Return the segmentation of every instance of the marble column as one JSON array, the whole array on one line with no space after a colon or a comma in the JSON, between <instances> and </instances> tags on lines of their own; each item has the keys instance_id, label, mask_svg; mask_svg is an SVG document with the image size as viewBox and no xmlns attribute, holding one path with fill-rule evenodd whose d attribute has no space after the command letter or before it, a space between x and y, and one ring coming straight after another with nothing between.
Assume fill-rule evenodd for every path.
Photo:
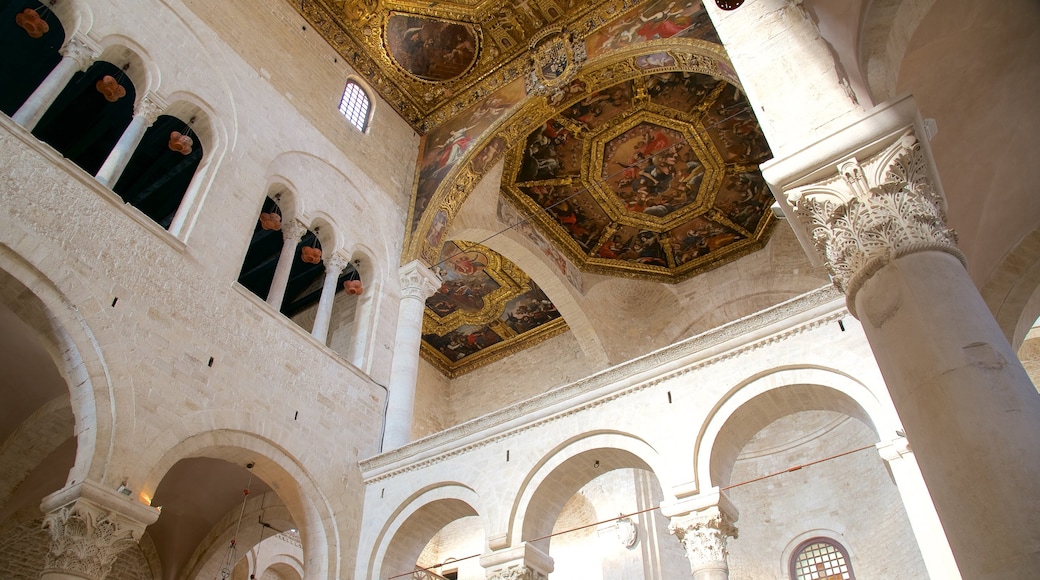
<instances>
[{"instance_id":1,"label":"marble column","mask_svg":"<svg viewBox=\"0 0 1040 580\"><path fill-rule=\"evenodd\" d=\"M727 543L729 538L737 538L737 528L733 525L739 514L725 494L716 488L710 492L689 498L668 506L662 505L662 514L672 517L668 529L682 544L691 566L692 577L696 580L728 580L729 576ZM675 514L685 510L690 510L685 513Z\"/></svg>"},{"instance_id":2,"label":"marble column","mask_svg":"<svg viewBox=\"0 0 1040 580\"><path fill-rule=\"evenodd\" d=\"M800 236L827 265L835 285L846 293L849 311L861 321L963 578L1026 578L1040 569L1040 444L1040 397L965 269L965 259L945 221L945 200L916 104L908 97L880 106L855 123L790 156L776 159L763 166L763 172Z\"/></svg>"},{"instance_id":3,"label":"marble column","mask_svg":"<svg viewBox=\"0 0 1040 580\"><path fill-rule=\"evenodd\" d=\"M480 556L480 565L485 568L487 580L547 580L548 576L554 569L554 564L552 558L540 549L529 543L520 546L498 550Z\"/></svg>"},{"instance_id":4,"label":"marble column","mask_svg":"<svg viewBox=\"0 0 1040 580\"><path fill-rule=\"evenodd\" d=\"M961 578L946 536L913 454L905 437L899 437L890 441L881 442L876 445L880 455L886 462L899 491L904 507L918 543L924 562L930 578L941 578L945 580L957 580Z\"/></svg>"},{"instance_id":5,"label":"marble column","mask_svg":"<svg viewBox=\"0 0 1040 580\"><path fill-rule=\"evenodd\" d=\"M400 267L401 291L396 340L388 388L387 412L382 451L388 451L411 442L415 392L418 369L423 317L426 299L441 286L441 281L428 267L417 260Z\"/></svg>"},{"instance_id":6,"label":"marble column","mask_svg":"<svg viewBox=\"0 0 1040 580\"><path fill-rule=\"evenodd\" d=\"M350 261L346 258L334 254L325 259L326 272L321 294L318 304L314 323L311 334L322 343L326 343L339 276Z\"/></svg>"},{"instance_id":7,"label":"marble column","mask_svg":"<svg viewBox=\"0 0 1040 580\"><path fill-rule=\"evenodd\" d=\"M281 231L283 238L283 244L266 301L277 310L281 307L299 242L308 229L298 221L294 219L283 222Z\"/></svg>"},{"instance_id":8,"label":"marble column","mask_svg":"<svg viewBox=\"0 0 1040 580\"><path fill-rule=\"evenodd\" d=\"M118 180L145 133L165 108L165 104L155 93L146 93L135 108L134 114L129 124L95 176L98 182L104 185L113 186Z\"/></svg>"},{"instance_id":9,"label":"marble column","mask_svg":"<svg viewBox=\"0 0 1040 580\"><path fill-rule=\"evenodd\" d=\"M159 511L136 500L89 482L83 482L47 496L40 505L45 514L44 527L49 531L51 540L40 578L44 580L104 580L119 554L139 541L146 527L157 520Z\"/></svg>"},{"instance_id":10,"label":"marble column","mask_svg":"<svg viewBox=\"0 0 1040 580\"><path fill-rule=\"evenodd\" d=\"M90 41L84 37L77 34L71 37L62 49L62 58L56 66L14 114L12 119L27 130L32 131L47 110L77 72L86 70L100 54L100 50Z\"/></svg>"}]
</instances>

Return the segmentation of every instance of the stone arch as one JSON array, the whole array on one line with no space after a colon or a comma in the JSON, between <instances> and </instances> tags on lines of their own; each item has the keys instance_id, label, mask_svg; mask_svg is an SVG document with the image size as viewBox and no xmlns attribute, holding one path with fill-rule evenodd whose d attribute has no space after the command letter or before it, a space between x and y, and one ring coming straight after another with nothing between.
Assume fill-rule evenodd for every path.
<instances>
[{"instance_id":1,"label":"stone arch","mask_svg":"<svg viewBox=\"0 0 1040 580\"><path fill-rule=\"evenodd\" d=\"M423 549L436 533L450 523L464 517L476 516L480 518L486 534L489 529L486 510L481 509L482 502L479 496L472 488L458 482L443 482L420 490L410 496L389 517L377 537L367 568L361 577L372 578L388 578L412 571Z\"/></svg>"},{"instance_id":2,"label":"stone arch","mask_svg":"<svg viewBox=\"0 0 1040 580\"><path fill-rule=\"evenodd\" d=\"M378 320L377 314L381 310L384 292L377 290L386 286L388 274L386 264L376 258L376 253L363 244L355 244L350 249L350 260L363 286L363 293L356 297L355 311L351 328L351 342L346 357L354 366L366 373L370 374L373 362Z\"/></svg>"},{"instance_id":3,"label":"stone arch","mask_svg":"<svg viewBox=\"0 0 1040 580\"><path fill-rule=\"evenodd\" d=\"M895 97L900 68L904 55L916 29L934 4L936 0L876 0L870 2L862 22L861 33L860 66L865 73L868 86L875 103L880 103Z\"/></svg>"},{"instance_id":4,"label":"stone arch","mask_svg":"<svg viewBox=\"0 0 1040 580\"><path fill-rule=\"evenodd\" d=\"M1005 255L981 290L981 294L1004 334L1016 352L1020 349L1027 333L1040 315L1040 227L1027 235L1009 252Z\"/></svg>"},{"instance_id":5,"label":"stone arch","mask_svg":"<svg viewBox=\"0 0 1040 580\"><path fill-rule=\"evenodd\" d=\"M58 2L47 7L57 16L65 31L65 39L66 43L75 33L86 34L93 26L94 16L90 6L87 2L79 0L66 0L68 1Z\"/></svg>"},{"instance_id":6,"label":"stone arch","mask_svg":"<svg viewBox=\"0 0 1040 580\"><path fill-rule=\"evenodd\" d=\"M478 182L509 149L524 141L530 130L588 94L630 79L660 72L693 72L708 74L737 86L741 86L721 46L703 40L670 38L635 44L590 60L583 67L577 81L586 83L587 92L565 98L551 107L542 96L527 96L497 119L483 124L464 153L435 172L435 177L429 177L425 166L420 167L417 177L402 263L420 257L431 263L435 262L440 248L426 242L437 213L446 212L449 226ZM626 67L618 62L633 62L640 57L662 52L667 50L674 55L675 64L647 70L634 65ZM450 122L427 134L425 143L440 143L446 141L444 132L463 127L475 120L463 113ZM431 150L423 150L420 165L431 156Z\"/></svg>"},{"instance_id":7,"label":"stone arch","mask_svg":"<svg viewBox=\"0 0 1040 580\"><path fill-rule=\"evenodd\" d=\"M308 578L339 578L342 550L337 522L329 500L298 459L265 435L249 432L250 427L262 423L254 417L243 416L234 425L191 434L172 430L158 436L165 440L153 443L166 451L155 463L139 467L130 479L140 481L141 497L151 499L164 475L179 461L186 458L209 457L240 465L254 462L252 472L276 491L303 540L304 560L314 567L308 571ZM215 412L204 412L193 420L185 419L184 424L215 424L225 415Z\"/></svg>"},{"instance_id":8,"label":"stone arch","mask_svg":"<svg viewBox=\"0 0 1040 580\"><path fill-rule=\"evenodd\" d=\"M773 421L794 412L806 410L830 410L858 419L875 432L879 439L893 439L900 426L893 412L889 412L867 386L852 377L835 370L816 367L795 367L774 370L752 377L741 383L719 400L698 436L694 460L699 485L706 488L711 486L724 487L730 483L729 477L739 452L752 436Z\"/></svg>"},{"instance_id":9,"label":"stone arch","mask_svg":"<svg viewBox=\"0 0 1040 580\"><path fill-rule=\"evenodd\" d=\"M529 472L522 482L512 506L508 534L510 545L516 546L550 535L558 516L566 502L587 483L602 474L612 470L630 468L648 470L656 475L663 491L665 501L674 500L671 490L676 481L672 469L656 449L635 435L606 430L586 433L567 440L549 451ZM549 542L543 550L548 553Z\"/></svg>"},{"instance_id":10,"label":"stone arch","mask_svg":"<svg viewBox=\"0 0 1040 580\"><path fill-rule=\"evenodd\" d=\"M97 60L109 62L121 69L127 67L123 74L132 82L136 92L134 105L139 104L141 98L149 92L156 91L161 77L155 60L151 58L147 50L131 38L120 34L114 34L103 37L98 43L101 53Z\"/></svg>"},{"instance_id":11,"label":"stone arch","mask_svg":"<svg viewBox=\"0 0 1040 580\"><path fill-rule=\"evenodd\" d=\"M310 218L306 223L308 229L315 233L321 245L322 251L322 259L325 260L344 246L344 234L342 230L335 225L335 219L330 215L322 211L318 211L310 213Z\"/></svg>"},{"instance_id":12,"label":"stone arch","mask_svg":"<svg viewBox=\"0 0 1040 580\"><path fill-rule=\"evenodd\" d=\"M203 150L203 156L182 198L169 229L172 234L183 240L189 236L208 195L213 180L227 150L228 136L226 127L211 105L194 93L179 91L169 95L169 105L165 113L185 122L199 139Z\"/></svg>"},{"instance_id":13,"label":"stone arch","mask_svg":"<svg viewBox=\"0 0 1040 580\"><path fill-rule=\"evenodd\" d=\"M273 570L281 578L288 580L302 580L305 574L302 562L296 558L288 554L281 553L270 557L263 557L260 564L264 566L264 570L258 570L257 578L262 578L263 573L269 569ZM252 552L248 557L255 567L255 559Z\"/></svg>"},{"instance_id":14,"label":"stone arch","mask_svg":"<svg viewBox=\"0 0 1040 580\"><path fill-rule=\"evenodd\" d=\"M88 305L83 301L76 301L60 290L55 283L8 246L0 244L0 300L11 307L26 324L38 332L40 339L69 388L71 410L75 419L76 457L66 481L66 486L89 479L104 483L108 475L108 460L112 451L115 418L119 410L133 408L128 396L115 391L98 339L77 309Z\"/></svg>"},{"instance_id":15,"label":"stone arch","mask_svg":"<svg viewBox=\"0 0 1040 580\"><path fill-rule=\"evenodd\" d=\"M791 560L796 556L795 550L808 540L815 538L822 538L839 545L845 550L850 558L854 560L855 552L850 546L846 537L839 532L831 529L821 528L816 528L802 532L793 537L783 549L780 558L777 578L789 579L789 572L791 564Z\"/></svg>"},{"instance_id":16,"label":"stone arch","mask_svg":"<svg viewBox=\"0 0 1040 580\"><path fill-rule=\"evenodd\" d=\"M271 532L264 526L259 523L261 519L276 530L289 529L295 524L285 505L272 504L270 497L278 494L272 491L265 494L261 497L252 497L247 500L243 510L233 509L221 520L194 553L188 569L180 571L187 578L216 578L221 572L230 542L236 540L236 556L240 562L245 561L255 564L256 550L270 539ZM240 513L242 524L238 525Z\"/></svg>"}]
</instances>

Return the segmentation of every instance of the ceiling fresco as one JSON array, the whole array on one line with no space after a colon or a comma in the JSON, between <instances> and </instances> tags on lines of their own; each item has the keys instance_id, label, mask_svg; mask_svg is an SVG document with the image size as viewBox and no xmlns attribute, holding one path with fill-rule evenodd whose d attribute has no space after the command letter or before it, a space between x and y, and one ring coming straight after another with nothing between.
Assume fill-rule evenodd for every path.
<instances>
[{"instance_id":1,"label":"ceiling fresco","mask_svg":"<svg viewBox=\"0 0 1040 580\"><path fill-rule=\"evenodd\" d=\"M421 353L424 358L446 375L453 378L565 331L567 327L556 308L534 281L509 260L482 245L460 241L449 241L443 245L440 262L433 268L443 281L441 287L427 300L423 323Z\"/></svg>"},{"instance_id":2,"label":"ceiling fresco","mask_svg":"<svg viewBox=\"0 0 1040 580\"><path fill-rule=\"evenodd\" d=\"M676 282L762 247L775 219L769 210L773 198L757 167L772 155L743 93L730 83L699 73L672 72L653 74L626 81L592 94L564 109L528 134L525 142L509 151L501 191L584 271Z\"/></svg>"}]
</instances>

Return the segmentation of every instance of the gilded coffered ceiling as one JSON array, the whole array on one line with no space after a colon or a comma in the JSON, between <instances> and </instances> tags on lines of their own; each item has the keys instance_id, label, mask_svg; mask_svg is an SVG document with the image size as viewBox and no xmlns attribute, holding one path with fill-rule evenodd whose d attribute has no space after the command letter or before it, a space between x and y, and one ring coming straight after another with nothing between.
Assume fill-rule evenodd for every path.
<instances>
[{"instance_id":1,"label":"gilded coffered ceiling","mask_svg":"<svg viewBox=\"0 0 1040 580\"><path fill-rule=\"evenodd\" d=\"M493 0L416 1L398 0L289 0L341 55L420 133L425 133L509 82L528 73L531 43L548 30L566 28L581 36L614 19L621 11L641 3L630 0L517 0L509 3Z\"/></svg>"}]
</instances>

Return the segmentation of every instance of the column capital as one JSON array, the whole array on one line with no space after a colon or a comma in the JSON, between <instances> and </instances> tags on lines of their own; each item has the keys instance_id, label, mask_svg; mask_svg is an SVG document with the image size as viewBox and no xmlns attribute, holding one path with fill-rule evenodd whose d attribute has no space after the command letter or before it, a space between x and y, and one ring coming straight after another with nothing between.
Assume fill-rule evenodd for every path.
<instances>
[{"instance_id":1,"label":"column capital","mask_svg":"<svg viewBox=\"0 0 1040 580\"><path fill-rule=\"evenodd\" d=\"M728 570L728 557L727 542L729 537L737 538L738 530L733 524L736 520L735 510L722 491L717 494L708 494L721 500L715 505L707 505L686 514L673 516L669 525L669 532L677 537L683 545L691 565L691 571L696 575L698 571L706 569Z\"/></svg>"},{"instance_id":2,"label":"column capital","mask_svg":"<svg viewBox=\"0 0 1040 580\"><path fill-rule=\"evenodd\" d=\"M885 265L902 256L920 251L940 251L950 253L966 265L965 257L956 246L957 236L946 224L945 200L927 141L921 138L928 134L911 97L878 106L865 117L836 133L790 156L764 164L763 173L803 245L817 264L822 260L829 269L833 283L846 294L849 310L855 315L855 296L862 284Z\"/></svg>"},{"instance_id":3,"label":"column capital","mask_svg":"<svg viewBox=\"0 0 1040 580\"><path fill-rule=\"evenodd\" d=\"M146 528L158 518L159 510L90 482L82 482L45 497L40 507L45 514L43 526L50 531L50 548L44 562L44 574L51 572L77 576L90 580L101 580L106 577L120 553L138 541Z\"/></svg>"},{"instance_id":4,"label":"column capital","mask_svg":"<svg viewBox=\"0 0 1040 580\"><path fill-rule=\"evenodd\" d=\"M147 92L140 100L137 104L134 111L134 116L144 119L147 125L150 126L166 108L167 106L163 99L153 92Z\"/></svg>"},{"instance_id":5,"label":"column capital","mask_svg":"<svg viewBox=\"0 0 1040 580\"><path fill-rule=\"evenodd\" d=\"M441 280L424 264L418 260L413 260L400 268L399 273L401 284L401 292L402 298L412 298L424 301L436 291L441 285Z\"/></svg>"},{"instance_id":6,"label":"column capital","mask_svg":"<svg viewBox=\"0 0 1040 580\"><path fill-rule=\"evenodd\" d=\"M901 459L905 456L914 454L906 437L898 437L889 441L881 441L874 446L878 449L879 454L886 462L890 462Z\"/></svg>"},{"instance_id":7,"label":"column capital","mask_svg":"<svg viewBox=\"0 0 1040 580\"><path fill-rule=\"evenodd\" d=\"M492 580L547 580L548 576L554 569L554 564L552 558L542 550L529 543L523 545L492 552L481 556L480 563L487 571L487 579Z\"/></svg>"},{"instance_id":8,"label":"column capital","mask_svg":"<svg viewBox=\"0 0 1040 580\"><path fill-rule=\"evenodd\" d=\"M281 230L284 241L297 242L304 236L308 228L296 219L290 219L282 222Z\"/></svg>"},{"instance_id":9,"label":"column capital","mask_svg":"<svg viewBox=\"0 0 1040 580\"><path fill-rule=\"evenodd\" d=\"M79 70L84 70L90 66L101 54L100 48L92 41L83 35L76 33L71 36L60 51L62 55L73 60Z\"/></svg>"},{"instance_id":10,"label":"column capital","mask_svg":"<svg viewBox=\"0 0 1040 580\"><path fill-rule=\"evenodd\" d=\"M338 276L349 263L349 259L339 254L330 254L324 261L326 272L334 272Z\"/></svg>"}]
</instances>

